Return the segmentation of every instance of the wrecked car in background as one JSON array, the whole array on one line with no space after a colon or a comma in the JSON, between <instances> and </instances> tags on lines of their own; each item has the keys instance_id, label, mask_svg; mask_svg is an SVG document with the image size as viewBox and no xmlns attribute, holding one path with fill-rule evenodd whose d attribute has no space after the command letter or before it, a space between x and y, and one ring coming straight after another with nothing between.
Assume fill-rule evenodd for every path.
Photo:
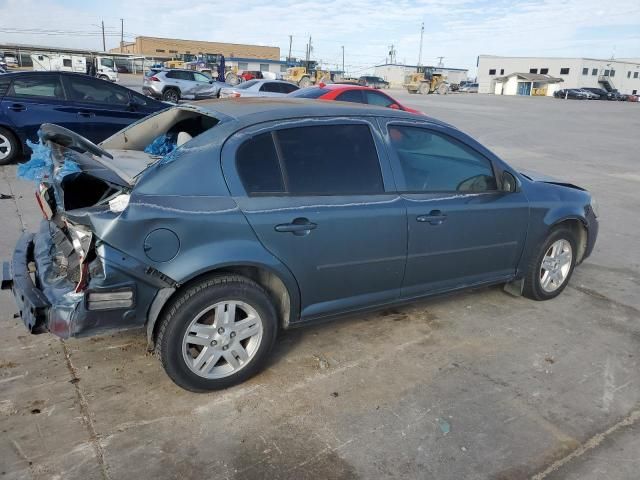
<instances>
[{"instance_id":1,"label":"wrecked car in background","mask_svg":"<svg viewBox=\"0 0 640 480\"><path fill-rule=\"evenodd\" d=\"M228 86L228 84L215 80L208 76L196 71L183 69L152 69L143 76L143 83L142 90L145 95L158 99L177 104L179 100L184 99L197 100L218 97L221 88Z\"/></svg>"},{"instance_id":2,"label":"wrecked car in background","mask_svg":"<svg viewBox=\"0 0 640 480\"><path fill-rule=\"evenodd\" d=\"M28 153L27 140L34 142L38 140L37 132L42 123L55 123L82 135L93 142L100 142L123 128L148 115L168 107L167 104L148 98L127 88L83 74L67 72L12 72L0 77L0 164L8 164L24 153Z\"/></svg>"},{"instance_id":3,"label":"wrecked car in background","mask_svg":"<svg viewBox=\"0 0 640 480\"><path fill-rule=\"evenodd\" d=\"M37 233L25 233L17 243L12 261L3 265L3 288L12 287L21 317L31 333L51 332L61 337L85 336L111 329L142 327L171 379L186 390L203 391L227 387L247 379L264 366L279 329L471 287L507 283L510 290L540 301L556 297L566 286L574 268L592 252L599 227L590 194L574 185L518 173L473 139L453 127L425 116L351 103L243 98L168 109L123 130L97 146L76 134L55 125L42 125L40 149L22 173L38 181L37 198L45 218ZM162 155L144 152L152 145L163 148Z\"/></svg>"}]
</instances>

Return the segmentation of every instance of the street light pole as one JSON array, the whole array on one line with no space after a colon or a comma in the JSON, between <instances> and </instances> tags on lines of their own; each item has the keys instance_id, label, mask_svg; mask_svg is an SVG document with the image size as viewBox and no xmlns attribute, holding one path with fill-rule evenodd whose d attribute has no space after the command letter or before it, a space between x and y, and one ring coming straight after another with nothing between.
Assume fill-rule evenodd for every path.
<instances>
[{"instance_id":1,"label":"street light pole","mask_svg":"<svg viewBox=\"0 0 640 480\"><path fill-rule=\"evenodd\" d=\"M419 51L418 66L421 66L421 62L423 45L424 24L424 22L423 21L421 25L420 44Z\"/></svg>"},{"instance_id":2,"label":"street light pole","mask_svg":"<svg viewBox=\"0 0 640 480\"><path fill-rule=\"evenodd\" d=\"M344 46L342 46L342 70L343 76L345 73L345 62L344 58L345 58L344 50Z\"/></svg>"}]
</instances>

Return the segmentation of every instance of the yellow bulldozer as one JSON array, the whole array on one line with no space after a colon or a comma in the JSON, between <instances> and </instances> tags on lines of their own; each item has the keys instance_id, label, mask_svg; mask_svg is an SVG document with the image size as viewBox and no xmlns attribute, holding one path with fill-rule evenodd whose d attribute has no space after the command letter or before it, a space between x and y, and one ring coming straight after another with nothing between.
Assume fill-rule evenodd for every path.
<instances>
[{"instance_id":1,"label":"yellow bulldozer","mask_svg":"<svg viewBox=\"0 0 640 480\"><path fill-rule=\"evenodd\" d=\"M317 69L308 72L306 67L289 67L286 73L283 77L283 80L296 84L302 88L305 88L322 82L329 83L331 82L331 75L329 71Z\"/></svg>"},{"instance_id":2,"label":"yellow bulldozer","mask_svg":"<svg viewBox=\"0 0 640 480\"><path fill-rule=\"evenodd\" d=\"M441 73L435 73L435 67L418 67L416 73L409 74L405 78L404 86L410 94L428 94L432 93L445 94L449 93L449 87L446 76Z\"/></svg>"}]
</instances>

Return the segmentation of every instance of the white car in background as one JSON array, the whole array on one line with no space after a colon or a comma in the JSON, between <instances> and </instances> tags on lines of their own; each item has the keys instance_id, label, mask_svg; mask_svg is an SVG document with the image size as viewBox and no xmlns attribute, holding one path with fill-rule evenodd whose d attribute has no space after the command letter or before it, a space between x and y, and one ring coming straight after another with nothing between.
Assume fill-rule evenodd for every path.
<instances>
[{"instance_id":1,"label":"white car in background","mask_svg":"<svg viewBox=\"0 0 640 480\"><path fill-rule=\"evenodd\" d=\"M252 97L281 97L299 89L297 85L285 81L261 79L253 79L232 87L224 87L220 89L219 98Z\"/></svg>"}]
</instances>

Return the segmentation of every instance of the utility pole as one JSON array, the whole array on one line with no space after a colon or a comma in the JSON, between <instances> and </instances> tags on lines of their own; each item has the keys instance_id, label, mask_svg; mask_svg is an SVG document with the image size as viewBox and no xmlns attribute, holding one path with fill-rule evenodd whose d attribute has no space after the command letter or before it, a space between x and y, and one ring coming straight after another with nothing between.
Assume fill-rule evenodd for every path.
<instances>
[{"instance_id":1,"label":"utility pole","mask_svg":"<svg viewBox=\"0 0 640 480\"><path fill-rule=\"evenodd\" d=\"M424 25L424 22L422 22L421 26L420 43L419 52L419 56L417 65L420 66L421 66L421 62L423 46Z\"/></svg>"},{"instance_id":2,"label":"utility pole","mask_svg":"<svg viewBox=\"0 0 640 480\"><path fill-rule=\"evenodd\" d=\"M311 56L312 48L312 38L310 34L309 38L307 54L306 63L306 67L308 71L309 69L309 64Z\"/></svg>"},{"instance_id":3,"label":"utility pole","mask_svg":"<svg viewBox=\"0 0 640 480\"><path fill-rule=\"evenodd\" d=\"M289 46L289 53L287 59L288 62L291 62L292 44L292 35L289 35L289 41L290 39Z\"/></svg>"},{"instance_id":4,"label":"utility pole","mask_svg":"<svg viewBox=\"0 0 640 480\"><path fill-rule=\"evenodd\" d=\"M106 47L105 34L104 25L104 21L101 22L102 32L103 48L103 52L106 52Z\"/></svg>"},{"instance_id":5,"label":"utility pole","mask_svg":"<svg viewBox=\"0 0 640 480\"><path fill-rule=\"evenodd\" d=\"M344 76L345 70L345 62L344 58L345 58L344 50L344 46L342 46L342 71Z\"/></svg>"},{"instance_id":6,"label":"utility pole","mask_svg":"<svg viewBox=\"0 0 640 480\"><path fill-rule=\"evenodd\" d=\"M445 58L444 56L435 57L438 59L438 67L444 67L443 59Z\"/></svg>"},{"instance_id":7,"label":"utility pole","mask_svg":"<svg viewBox=\"0 0 640 480\"><path fill-rule=\"evenodd\" d=\"M121 33L120 50L121 54L123 50L123 46L124 40L123 41L124 34L124 21L121 17Z\"/></svg>"}]
</instances>

